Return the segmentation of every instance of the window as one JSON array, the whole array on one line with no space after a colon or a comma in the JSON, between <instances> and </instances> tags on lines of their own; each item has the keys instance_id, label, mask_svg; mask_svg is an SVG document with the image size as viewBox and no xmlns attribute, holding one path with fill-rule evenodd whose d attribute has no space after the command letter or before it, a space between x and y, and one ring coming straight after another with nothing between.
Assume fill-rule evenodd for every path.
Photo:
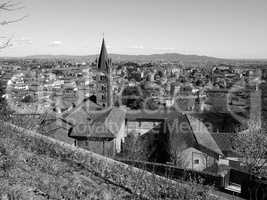
<instances>
[{"instance_id":1,"label":"window","mask_svg":"<svg viewBox=\"0 0 267 200\"><path fill-rule=\"evenodd\" d=\"M194 162L194 164L199 164L199 159L195 159Z\"/></svg>"},{"instance_id":2,"label":"window","mask_svg":"<svg viewBox=\"0 0 267 200\"><path fill-rule=\"evenodd\" d=\"M106 79L106 77L104 76L100 76L100 80L103 81L107 80Z\"/></svg>"}]
</instances>

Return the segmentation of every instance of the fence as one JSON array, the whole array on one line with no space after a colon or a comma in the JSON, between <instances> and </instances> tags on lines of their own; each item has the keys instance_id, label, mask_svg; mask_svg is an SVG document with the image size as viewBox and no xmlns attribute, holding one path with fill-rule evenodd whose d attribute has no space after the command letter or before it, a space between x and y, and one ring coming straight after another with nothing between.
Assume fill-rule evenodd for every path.
<instances>
[{"instance_id":1,"label":"fence","mask_svg":"<svg viewBox=\"0 0 267 200\"><path fill-rule=\"evenodd\" d=\"M205 185L212 185L218 188L224 188L224 182L223 177L214 173L205 172L201 172L193 170L190 170L164 164L140 161L118 159L118 161L143 169L168 178L175 180L180 179L180 180L189 181L193 179L194 180Z\"/></svg>"},{"instance_id":2,"label":"fence","mask_svg":"<svg viewBox=\"0 0 267 200\"><path fill-rule=\"evenodd\" d=\"M240 185L241 187L241 192L240 196L247 199L256 200L267 200L267 178L259 178L257 177L242 171L234 169L230 169L229 174L229 182L235 183Z\"/></svg>"},{"instance_id":3,"label":"fence","mask_svg":"<svg viewBox=\"0 0 267 200\"><path fill-rule=\"evenodd\" d=\"M174 180L181 179L185 181L195 180L205 185L212 185L218 190L225 193L232 194L234 193L230 191L224 189L230 184L236 184L241 186L241 193L239 194L235 193L237 195L243 198L251 200L267 200L267 178L260 179L247 173L234 169L230 169L227 174L223 177L214 173L202 172L180 168L164 164L130 160L118 159L118 161L149 171L154 173Z\"/></svg>"}]
</instances>

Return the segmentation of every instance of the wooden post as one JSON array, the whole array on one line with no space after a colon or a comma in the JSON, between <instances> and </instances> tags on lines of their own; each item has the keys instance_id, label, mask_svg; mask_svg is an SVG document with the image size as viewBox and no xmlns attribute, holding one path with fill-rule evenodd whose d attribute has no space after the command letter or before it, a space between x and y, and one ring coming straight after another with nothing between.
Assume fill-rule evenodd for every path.
<instances>
[{"instance_id":1,"label":"wooden post","mask_svg":"<svg viewBox=\"0 0 267 200\"><path fill-rule=\"evenodd\" d=\"M194 166L194 161L193 156L194 152L192 152L192 171L194 169L193 164Z\"/></svg>"},{"instance_id":2,"label":"wooden post","mask_svg":"<svg viewBox=\"0 0 267 200\"><path fill-rule=\"evenodd\" d=\"M105 155L105 148L104 150L105 146L105 141L103 139L103 148L102 146L103 150L103 155Z\"/></svg>"}]
</instances>

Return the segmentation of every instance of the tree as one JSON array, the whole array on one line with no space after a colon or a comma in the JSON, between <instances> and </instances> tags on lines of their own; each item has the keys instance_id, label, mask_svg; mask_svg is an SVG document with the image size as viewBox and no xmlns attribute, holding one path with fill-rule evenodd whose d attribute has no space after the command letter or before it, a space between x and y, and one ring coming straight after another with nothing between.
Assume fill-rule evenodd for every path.
<instances>
[{"instance_id":1,"label":"tree","mask_svg":"<svg viewBox=\"0 0 267 200\"><path fill-rule=\"evenodd\" d=\"M249 173L261 176L262 175L267 175L266 171L267 159L267 134L261 129L253 128L253 126L250 126L248 130L241 134L240 133L236 133L233 138L233 148L237 154L241 157L241 163L244 167Z\"/></svg>"},{"instance_id":2,"label":"tree","mask_svg":"<svg viewBox=\"0 0 267 200\"><path fill-rule=\"evenodd\" d=\"M22 9L23 7L21 3L20 2L16 2L10 1L0 0L0 14L7 12L9 12ZM1 19L0 17L0 26L4 26L9 24L18 22L24 19L27 16L24 16L19 18L13 19ZM0 50L5 48L11 45L11 38L5 37L7 36L0 36Z\"/></svg>"}]
</instances>

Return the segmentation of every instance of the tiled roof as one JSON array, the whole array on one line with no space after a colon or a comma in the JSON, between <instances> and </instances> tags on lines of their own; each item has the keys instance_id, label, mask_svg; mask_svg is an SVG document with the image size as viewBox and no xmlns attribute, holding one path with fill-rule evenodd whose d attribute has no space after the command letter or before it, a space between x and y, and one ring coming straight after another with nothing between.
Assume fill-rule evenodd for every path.
<instances>
[{"instance_id":1,"label":"tiled roof","mask_svg":"<svg viewBox=\"0 0 267 200\"><path fill-rule=\"evenodd\" d=\"M69 113L64 113L64 116L66 120L67 121L74 125L82 123L86 123L87 121L87 116L88 116L86 111L82 108L84 107L78 107L76 108L75 108L68 112Z\"/></svg>"},{"instance_id":2,"label":"tiled roof","mask_svg":"<svg viewBox=\"0 0 267 200\"><path fill-rule=\"evenodd\" d=\"M196 118L190 115L186 115L195 138L198 144L199 145L217 154L222 155L223 155L222 151L221 150L218 146L216 142L214 140L204 123L199 120Z\"/></svg>"},{"instance_id":3,"label":"tiled roof","mask_svg":"<svg viewBox=\"0 0 267 200\"><path fill-rule=\"evenodd\" d=\"M173 119L178 117L178 116L182 114L177 112L177 111L169 109L164 110L162 109L163 110L153 111L147 111L137 110L135 113L134 111L126 113L126 119L130 121L134 121L138 119L155 120L155 121L157 120L161 121L167 119Z\"/></svg>"},{"instance_id":4,"label":"tiled roof","mask_svg":"<svg viewBox=\"0 0 267 200\"><path fill-rule=\"evenodd\" d=\"M81 103L85 111L86 110L88 112L92 111L93 110L98 110L103 108L99 105L95 103L91 100L90 101L90 97L86 98L81 102ZM77 108L79 106L78 104Z\"/></svg>"},{"instance_id":5,"label":"tiled roof","mask_svg":"<svg viewBox=\"0 0 267 200\"><path fill-rule=\"evenodd\" d=\"M48 121L54 121L58 119L62 119L61 114L59 113L54 112L56 111L47 110L45 113L41 114L39 118L39 122L40 124L44 123Z\"/></svg>"},{"instance_id":6,"label":"tiled roof","mask_svg":"<svg viewBox=\"0 0 267 200\"><path fill-rule=\"evenodd\" d=\"M93 102L88 98L85 98L81 103L77 105L72 109L68 111L63 113L63 117L67 119L67 120L78 121L76 122L81 122L80 120L86 119L85 116L87 112L87 114L93 111L97 110L101 108L102 107ZM80 114L81 116L78 115Z\"/></svg>"},{"instance_id":7,"label":"tiled roof","mask_svg":"<svg viewBox=\"0 0 267 200\"><path fill-rule=\"evenodd\" d=\"M104 126L103 122L95 122L91 124L89 122L86 124L78 124L74 126L69 136L73 138L77 138L100 139L104 139L111 140L116 137L110 132L111 131Z\"/></svg>"},{"instance_id":8,"label":"tiled roof","mask_svg":"<svg viewBox=\"0 0 267 200\"><path fill-rule=\"evenodd\" d=\"M69 124L64 120L60 114L53 111L48 111L41 116L40 115L40 120L39 122L41 131L46 133L47 134L52 134L59 129L63 129L67 131L71 128L70 124Z\"/></svg>"},{"instance_id":9,"label":"tiled roof","mask_svg":"<svg viewBox=\"0 0 267 200\"><path fill-rule=\"evenodd\" d=\"M232 133L215 133L211 134L211 135L219 147L222 151L230 151L234 150L232 148L232 141L231 143L232 138L230 134Z\"/></svg>"},{"instance_id":10,"label":"tiled roof","mask_svg":"<svg viewBox=\"0 0 267 200\"><path fill-rule=\"evenodd\" d=\"M168 119L166 122L167 124L165 125L170 135L171 143L179 143L179 149L185 149L183 148L193 147L197 145L197 143L191 129L186 120L187 120L185 116L185 115L182 115L182 114L177 117L172 119Z\"/></svg>"},{"instance_id":11,"label":"tiled roof","mask_svg":"<svg viewBox=\"0 0 267 200\"><path fill-rule=\"evenodd\" d=\"M108 110L95 112L87 113L86 117L84 116L83 115L83 119L78 122L73 128L69 136L75 138L79 137L97 139L107 139L109 140L115 138L124 122L125 116L125 112L123 109L117 108L113 108Z\"/></svg>"},{"instance_id":12,"label":"tiled roof","mask_svg":"<svg viewBox=\"0 0 267 200\"><path fill-rule=\"evenodd\" d=\"M120 108L113 108L107 117L105 121L105 126L108 127L108 128L114 136L116 136L120 130L120 129L125 122L126 111Z\"/></svg>"}]
</instances>

